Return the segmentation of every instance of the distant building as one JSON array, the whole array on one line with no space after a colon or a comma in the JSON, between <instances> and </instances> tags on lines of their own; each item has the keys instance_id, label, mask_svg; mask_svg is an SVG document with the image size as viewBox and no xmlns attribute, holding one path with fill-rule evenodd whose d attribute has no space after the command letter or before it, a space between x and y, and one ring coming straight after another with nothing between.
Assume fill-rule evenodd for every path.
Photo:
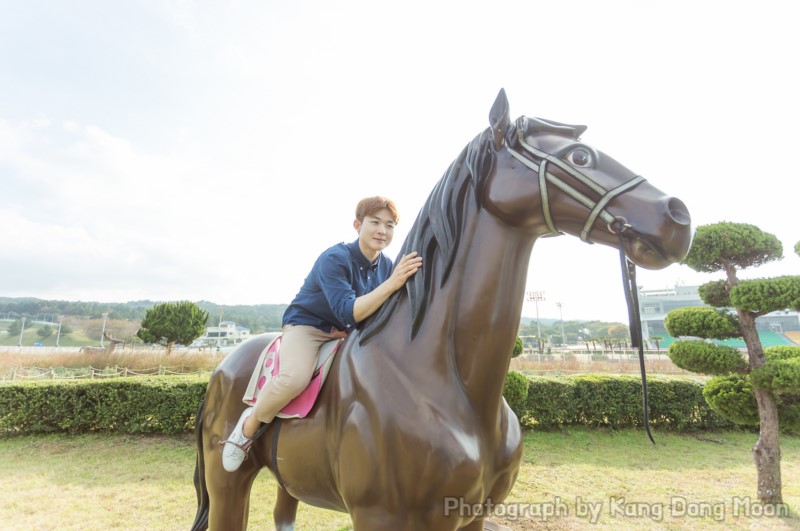
<instances>
[{"instance_id":1,"label":"distant building","mask_svg":"<svg viewBox=\"0 0 800 531\"><path fill-rule=\"evenodd\" d=\"M217 326L213 326L207 327L204 335L197 339L196 343L204 345L221 347L235 345L240 343L250 338L250 331L248 327L238 326L232 321L223 321Z\"/></svg>"},{"instance_id":2,"label":"distant building","mask_svg":"<svg viewBox=\"0 0 800 531\"><path fill-rule=\"evenodd\" d=\"M686 307L707 307L698 294L698 286L687 286L677 285L672 288L647 290L639 289L639 301L643 340L648 341L650 337L657 336L668 337L664 321L668 313L674 309ZM760 317L756 319L757 330L761 333L770 332L783 335L790 331L794 337L794 332L800 332L800 316L797 311L776 311Z\"/></svg>"}]
</instances>

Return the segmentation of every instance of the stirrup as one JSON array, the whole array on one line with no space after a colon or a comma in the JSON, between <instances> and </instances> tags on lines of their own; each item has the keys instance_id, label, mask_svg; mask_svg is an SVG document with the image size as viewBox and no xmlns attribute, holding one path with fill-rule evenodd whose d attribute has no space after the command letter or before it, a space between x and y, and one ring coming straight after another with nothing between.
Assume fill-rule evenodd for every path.
<instances>
[{"instance_id":1,"label":"stirrup","mask_svg":"<svg viewBox=\"0 0 800 531\"><path fill-rule=\"evenodd\" d=\"M253 441L254 443L255 436L252 438L247 438L247 441L243 444L239 444L229 439L219 441L218 444L219 445L231 444L245 452L245 454L248 454L249 450L252 446Z\"/></svg>"},{"instance_id":2,"label":"stirrup","mask_svg":"<svg viewBox=\"0 0 800 531\"><path fill-rule=\"evenodd\" d=\"M250 438L244 437L248 439L245 443L240 445L230 439L220 440L217 445L223 445L229 443L239 448L247 453L253 442L262 435L269 427L271 423L265 423L261 422L255 434Z\"/></svg>"}]
</instances>

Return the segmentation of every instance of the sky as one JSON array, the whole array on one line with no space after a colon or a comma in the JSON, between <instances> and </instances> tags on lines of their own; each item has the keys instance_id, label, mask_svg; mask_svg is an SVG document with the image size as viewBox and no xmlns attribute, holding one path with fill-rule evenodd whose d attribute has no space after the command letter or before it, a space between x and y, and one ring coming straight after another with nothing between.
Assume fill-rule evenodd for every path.
<instances>
[{"instance_id":1,"label":"sky","mask_svg":"<svg viewBox=\"0 0 800 531\"><path fill-rule=\"evenodd\" d=\"M100 302L206 300L221 304L289 304L319 253L332 244L357 238L352 225L355 203L364 196L385 195L398 203L401 220L387 254L394 259L430 191L462 148L489 124L487 116L500 88L506 89L512 119L524 115L589 126L581 138L687 204L695 226L727 221L750 223L777 236L784 245L784 260L739 274L743 278L799 274L797 204L800 33L786 2L694 1L407 1L400 4L368 1L308 1L74 0L0 0L0 296ZM526 291L544 291L544 302L524 302L523 316L626 322L618 252L566 236L537 242L531 258ZM659 271L638 270L638 282L645 290L698 284L721 277L674 265Z\"/></svg>"}]
</instances>

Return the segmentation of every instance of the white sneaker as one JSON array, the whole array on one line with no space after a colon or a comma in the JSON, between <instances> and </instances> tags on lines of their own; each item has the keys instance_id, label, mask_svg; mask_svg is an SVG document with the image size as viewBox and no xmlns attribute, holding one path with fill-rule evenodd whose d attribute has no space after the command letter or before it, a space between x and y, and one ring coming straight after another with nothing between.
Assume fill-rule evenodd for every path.
<instances>
[{"instance_id":1,"label":"white sneaker","mask_svg":"<svg viewBox=\"0 0 800 531\"><path fill-rule=\"evenodd\" d=\"M244 410L239 420L227 440L219 442L224 445L222 455L223 468L229 472L234 472L239 468L246 457L249 450L252 444L253 440L243 435L243 426L245 421L253 412L254 408L250 407Z\"/></svg>"}]
</instances>

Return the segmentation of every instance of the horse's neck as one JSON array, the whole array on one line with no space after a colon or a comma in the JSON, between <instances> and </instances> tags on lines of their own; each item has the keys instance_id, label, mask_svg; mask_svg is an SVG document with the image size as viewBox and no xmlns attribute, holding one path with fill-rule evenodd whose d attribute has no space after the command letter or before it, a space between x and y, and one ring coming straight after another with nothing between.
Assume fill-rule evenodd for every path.
<instances>
[{"instance_id":1,"label":"horse's neck","mask_svg":"<svg viewBox=\"0 0 800 531\"><path fill-rule=\"evenodd\" d=\"M471 231L461 244L457 261L464 266L453 280L449 322L447 326L453 331L453 350L459 375L472 406L490 418L496 414L519 325L530 255L535 239L531 233L507 228L498 219L483 211L476 218Z\"/></svg>"}]
</instances>

